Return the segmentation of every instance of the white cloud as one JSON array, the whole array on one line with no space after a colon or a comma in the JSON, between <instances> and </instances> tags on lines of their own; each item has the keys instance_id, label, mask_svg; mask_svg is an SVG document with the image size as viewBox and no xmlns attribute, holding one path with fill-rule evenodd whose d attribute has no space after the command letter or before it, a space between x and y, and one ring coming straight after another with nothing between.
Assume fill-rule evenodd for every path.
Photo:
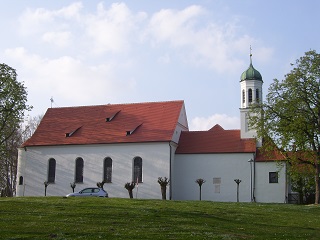
<instances>
[{"instance_id":1,"label":"white cloud","mask_svg":"<svg viewBox=\"0 0 320 240\"><path fill-rule=\"evenodd\" d=\"M97 8L97 14L91 15L87 17L85 21L86 29L86 33L93 42L93 49L94 53L98 54L102 54L106 52L123 52L129 49L130 45L137 39L136 27L137 23L144 19L146 15L143 13L133 14L127 6L123 3L115 3L111 5L109 9L105 9L102 3L100 3Z\"/></svg>"},{"instance_id":2,"label":"white cloud","mask_svg":"<svg viewBox=\"0 0 320 240\"><path fill-rule=\"evenodd\" d=\"M69 56L64 56L54 59L46 59L34 54L29 54L24 48L17 48L15 49L7 49L5 52L6 56L21 64L22 74L18 74L23 76L22 79L31 90L37 94L47 92L47 96L51 96L52 94L73 103L77 105L84 104L88 104L94 101L102 103L106 103L110 99L117 98L121 93L133 91L134 85L135 83L129 79L124 80L116 78L114 75L114 69L121 67L119 66L115 66L112 62L91 66L80 60Z\"/></svg>"},{"instance_id":3,"label":"white cloud","mask_svg":"<svg viewBox=\"0 0 320 240\"><path fill-rule=\"evenodd\" d=\"M240 127L240 119L237 117L232 117L225 114L215 114L206 118L204 117L195 117L195 118L191 120L190 129L194 131L199 130L207 130L211 129L214 125L218 124L225 129L239 129Z\"/></svg>"},{"instance_id":4,"label":"white cloud","mask_svg":"<svg viewBox=\"0 0 320 240\"><path fill-rule=\"evenodd\" d=\"M66 47L70 45L72 41L71 37L72 35L70 32L66 31L54 32L50 31L43 34L42 39L45 42L49 43L58 47Z\"/></svg>"},{"instance_id":5,"label":"white cloud","mask_svg":"<svg viewBox=\"0 0 320 240\"><path fill-rule=\"evenodd\" d=\"M157 46L163 44L169 44L173 50L178 52L183 60L193 65L203 65L211 68L218 72L222 73L228 71L239 72L243 67L243 58L237 58L238 54L243 54L244 49L248 50L251 43L255 41L251 36L239 34L238 19L230 17L230 21L224 24L221 24L205 19L207 12L202 7L193 5L182 10L178 11L167 9L157 12L151 17L148 28L145 34L145 38L149 38L153 46Z\"/></svg>"},{"instance_id":6,"label":"white cloud","mask_svg":"<svg viewBox=\"0 0 320 240\"><path fill-rule=\"evenodd\" d=\"M58 10L53 10L53 11L42 8L30 9L32 8L27 8L18 20L20 33L24 35L28 36L39 33L45 33L48 29L52 29L59 30L64 29L68 27L65 23L65 19L69 19L80 20L80 10L82 9L82 5L80 2L76 2L69 5L69 6L62 8Z\"/></svg>"}]
</instances>

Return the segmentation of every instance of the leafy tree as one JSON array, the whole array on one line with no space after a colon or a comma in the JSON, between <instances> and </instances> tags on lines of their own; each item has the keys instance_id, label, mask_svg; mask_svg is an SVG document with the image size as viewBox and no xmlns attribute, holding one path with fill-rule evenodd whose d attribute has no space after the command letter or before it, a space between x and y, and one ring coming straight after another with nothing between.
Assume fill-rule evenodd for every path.
<instances>
[{"instance_id":1,"label":"leafy tree","mask_svg":"<svg viewBox=\"0 0 320 240\"><path fill-rule=\"evenodd\" d=\"M158 180L158 182L161 188L162 200L166 200L166 193L167 185L168 185L170 181L167 177L161 178L163 177L159 177Z\"/></svg>"},{"instance_id":2,"label":"leafy tree","mask_svg":"<svg viewBox=\"0 0 320 240\"><path fill-rule=\"evenodd\" d=\"M133 197L133 190L135 187L135 183L133 182L129 183L131 182L127 182L124 187L125 188L128 190L129 196L132 200Z\"/></svg>"},{"instance_id":3,"label":"leafy tree","mask_svg":"<svg viewBox=\"0 0 320 240\"><path fill-rule=\"evenodd\" d=\"M12 196L15 188L17 160L17 148L22 142L22 131L19 124L22 122L25 112L31 110L31 106L26 105L27 99L27 94L26 89L23 84L17 81L17 75L15 70L5 64L0 64L0 188L4 191L2 191L5 196Z\"/></svg>"},{"instance_id":4,"label":"leafy tree","mask_svg":"<svg viewBox=\"0 0 320 240\"><path fill-rule=\"evenodd\" d=\"M26 110L31 110L32 107L26 104L27 100L27 93L26 89L23 84L17 81L17 75L15 69L12 68L4 64L0 64L0 138L1 150L5 151L3 144L6 140L10 138L13 133L19 128L19 125L23 119Z\"/></svg>"},{"instance_id":5,"label":"leafy tree","mask_svg":"<svg viewBox=\"0 0 320 240\"><path fill-rule=\"evenodd\" d=\"M200 195L199 198L201 202L202 199L202 186L206 181L204 179L200 178L195 181L199 186Z\"/></svg>"},{"instance_id":6,"label":"leafy tree","mask_svg":"<svg viewBox=\"0 0 320 240\"><path fill-rule=\"evenodd\" d=\"M320 55L314 50L310 50L302 57L297 60L295 64L292 64L293 68L285 77L282 81L275 79L269 88L266 101L258 106L253 104L249 116L249 122L251 127L256 127L259 138L263 139L263 149L268 153L273 152L276 148L286 159L291 167L290 169L299 175L299 166L306 164L312 166L315 185L315 203L319 204L319 195L320 183L319 179L320 169Z\"/></svg>"}]
</instances>

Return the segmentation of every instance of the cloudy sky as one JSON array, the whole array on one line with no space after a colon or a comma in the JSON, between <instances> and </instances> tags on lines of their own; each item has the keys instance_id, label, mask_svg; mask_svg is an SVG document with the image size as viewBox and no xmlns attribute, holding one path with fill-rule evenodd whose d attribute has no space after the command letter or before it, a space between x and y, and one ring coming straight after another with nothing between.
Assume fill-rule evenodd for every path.
<instances>
[{"instance_id":1,"label":"cloudy sky","mask_svg":"<svg viewBox=\"0 0 320 240\"><path fill-rule=\"evenodd\" d=\"M51 106L50 97L54 98L53 107L122 103L185 100L190 130L207 130L217 123L226 129L239 128L240 86L239 82L241 73L249 67L250 46L252 47L253 65L262 74L264 82L264 96L274 78L281 79L291 70L290 64L302 56L310 49L320 51L319 11L320 1L316 0L303 1L299 0L270 0L266 1L248 0L210 0L184 1L160 0L101 1L91 0L76 1L64 0L1 0L0 5L0 25L1 29L0 48L0 61L16 69L20 80L27 87L29 104L33 106L31 116L42 114Z\"/></svg>"}]
</instances>

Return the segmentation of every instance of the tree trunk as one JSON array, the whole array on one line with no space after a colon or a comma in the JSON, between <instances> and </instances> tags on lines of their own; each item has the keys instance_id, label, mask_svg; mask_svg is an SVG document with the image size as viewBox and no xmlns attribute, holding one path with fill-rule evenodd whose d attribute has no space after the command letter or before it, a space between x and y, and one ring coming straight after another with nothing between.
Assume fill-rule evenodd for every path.
<instances>
[{"instance_id":1,"label":"tree trunk","mask_svg":"<svg viewBox=\"0 0 320 240\"><path fill-rule=\"evenodd\" d=\"M133 193L132 189L130 190L128 190L129 196L131 200L133 197Z\"/></svg>"},{"instance_id":2,"label":"tree trunk","mask_svg":"<svg viewBox=\"0 0 320 240\"><path fill-rule=\"evenodd\" d=\"M319 204L320 202L320 195L319 197L320 193L320 167L319 158L318 156L316 167L315 184L316 185L315 192L315 204Z\"/></svg>"},{"instance_id":3,"label":"tree trunk","mask_svg":"<svg viewBox=\"0 0 320 240\"><path fill-rule=\"evenodd\" d=\"M166 200L166 186L161 186L162 200Z\"/></svg>"}]
</instances>

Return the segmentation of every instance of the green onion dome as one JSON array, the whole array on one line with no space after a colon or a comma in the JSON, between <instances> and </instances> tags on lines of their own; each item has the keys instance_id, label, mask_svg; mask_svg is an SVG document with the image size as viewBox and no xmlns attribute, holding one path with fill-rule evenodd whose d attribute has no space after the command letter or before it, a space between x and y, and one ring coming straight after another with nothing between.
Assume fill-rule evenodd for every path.
<instances>
[{"instance_id":1,"label":"green onion dome","mask_svg":"<svg viewBox=\"0 0 320 240\"><path fill-rule=\"evenodd\" d=\"M248 69L241 74L241 81L250 80L258 80L262 81L262 77L259 71L254 68L252 64L252 61L250 61L250 65Z\"/></svg>"}]
</instances>

